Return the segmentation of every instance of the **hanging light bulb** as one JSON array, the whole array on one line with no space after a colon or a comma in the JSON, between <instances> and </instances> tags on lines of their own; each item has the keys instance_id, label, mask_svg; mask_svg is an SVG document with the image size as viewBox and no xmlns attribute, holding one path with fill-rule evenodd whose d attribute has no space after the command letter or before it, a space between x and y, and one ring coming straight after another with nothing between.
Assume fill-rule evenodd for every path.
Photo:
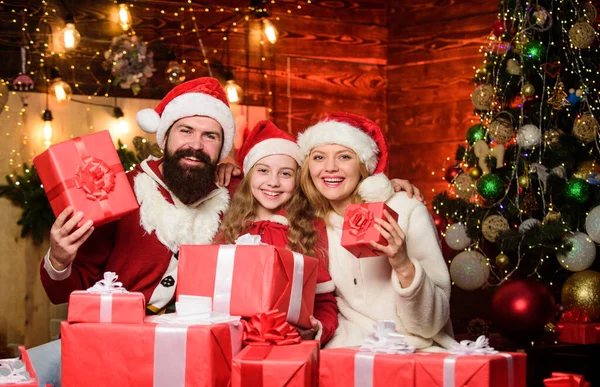
<instances>
[{"instance_id":1,"label":"hanging light bulb","mask_svg":"<svg viewBox=\"0 0 600 387\"><path fill-rule=\"evenodd\" d=\"M118 4L119 9L118 10L119 19L119 23L122 29L125 31L129 30L132 24L132 18L130 12L126 3L122 1L119 1Z\"/></svg>"},{"instance_id":2,"label":"hanging light bulb","mask_svg":"<svg viewBox=\"0 0 600 387\"><path fill-rule=\"evenodd\" d=\"M125 134L130 131L129 130L129 126L127 122L124 118L124 114L121 108L119 107L114 107L113 112L117 122L115 126L119 134Z\"/></svg>"},{"instance_id":3,"label":"hanging light bulb","mask_svg":"<svg viewBox=\"0 0 600 387\"><path fill-rule=\"evenodd\" d=\"M242 102L243 96L243 89L236 83L231 71L227 71L225 75L226 81L224 88L224 90L227 96L229 103L234 104L238 104Z\"/></svg>"},{"instance_id":4,"label":"hanging light bulb","mask_svg":"<svg viewBox=\"0 0 600 387\"><path fill-rule=\"evenodd\" d=\"M263 25L263 29L268 41L272 44L276 43L278 36L278 31L270 20L266 18L265 17L262 21Z\"/></svg>"},{"instance_id":5,"label":"hanging light bulb","mask_svg":"<svg viewBox=\"0 0 600 387\"><path fill-rule=\"evenodd\" d=\"M60 38L62 44L66 50L71 50L75 48L78 44L80 40L80 34L75 27L73 16L69 14L65 19L65 28L61 32L61 40Z\"/></svg>"},{"instance_id":6,"label":"hanging light bulb","mask_svg":"<svg viewBox=\"0 0 600 387\"><path fill-rule=\"evenodd\" d=\"M61 79L60 74L57 68L51 68L51 76L52 82L50 86L50 93L54 98L58 104L62 104L69 101L72 95L72 90L69 84L65 82Z\"/></svg>"},{"instance_id":7,"label":"hanging light bulb","mask_svg":"<svg viewBox=\"0 0 600 387\"><path fill-rule=\"evenodd\" d=\"M42 127L43 133L44 145L48 146L51 144L52 134L53 131L51 121L52 123L53 118L52 114L50 110L46 109L43 113L42 115L43 123L43 129Z\"/></svg>"}]
</instances>

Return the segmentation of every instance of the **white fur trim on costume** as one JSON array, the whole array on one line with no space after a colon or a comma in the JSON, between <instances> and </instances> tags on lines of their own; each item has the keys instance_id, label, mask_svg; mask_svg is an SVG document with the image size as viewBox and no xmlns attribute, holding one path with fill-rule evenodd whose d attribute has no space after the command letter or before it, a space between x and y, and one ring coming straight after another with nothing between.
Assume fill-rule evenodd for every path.
<instances>
[{"instance_id":1,"label":"white fur trim on costume","mask_svg":"<svg viewBox=\"0 0 600 387\"><path fill-rule=\"evenodd\" d=\"M55 281L61 281L66 279L71 276L72 268L72 264L69 264L64 270L59 270L55 269L50 260L50 254L51 250L49 248L44 258L44 264L43 266L47 273L50 278Z\"/></svg>"},{"instance_id":2,"label":"white fur trim on costume","mask_svg":"<svg viewBox=\"0 0 600 387\"><path fill-rule=\"evenodd\" d=\"M185 117L196 116L206 116L214 119L220 124L223 130L223 145L220 159L228 155L233 145L233 140L235 132L235 121L231 111L227 105L218 99L207 94L190 92L185 94L179 95L167 104L161 116L159 125L157 131L157 142L161 149L164 149L165 134L172 125L178 120Z\"/></svg>"},{"instance_id":3,"label":"white fur trim on costume","mask_svg":"<svg viewBox=\"0 0 600 387\"><path fill-rule=\"evenodd\" d=\"M144 131L148 133L156 133L160 124L160 117L154 109L147 108L139 111L136 115L136 121L139 127Z\"/></svg>"},{"instance_id":4,"label":"white fur trim on costume","mask_svg":"<svg viewBox=\"0 0 600 387\"><path fill-rule=\"evenodd\" d=\"M335 291L335 284L333 280L330 280L325 282L319 283L316 284L316 289L315 294L322 294L329 293Z\"/></svg>"},{"instance_id":5,"label":"white fur trim on costume","mask_svg":"<svg viewBox=\"0 0 600 387\"><path fill-rule=\"evenodd\" d=\"M358 191L359 196L366 202L385 202L394 195L394 190L393 185L386 175L382 173L379 173L368 177L359 184Z\"/></svg>"},{"instance_id":6,"label":"white fur trim on costume","mask_svg":"<svg viewBox=\"0 0 600 387\"><path fill-rule=\"evenodd\" d=\"M343 122L333 121L321 121L303 132L298 137L298 143L303 153L303 160L307 157L311 150L315 147L327 144L338 144L349 148L353 150L365 165L370 175L375 171L378 160L379 149L375 141L368 135L360 129Z\"/></svg>"},{"instance_id":7,"label":"white fur trim on costume","mask_svg":"<svg viewBox=\"0 0 600 387\"><path fill-rule=\"evenodd\" d=\"M243 168L244 174L247 174L257 161L265 157L273 155L286 155L291 157L296 161L299 166L301 166L303 160L300 148L295 142L281 138L270 138L262 141L254 146L248 153L244 159L243 164Z\"/></svg>"},{"instance_id":8,"label":"white fur trim on costume","mask_svg":"<svg viewBox=\"0 0 600 387\"><path fill-rule=\"evenodd\" d=\"M226 189L220 188L218 193L205 201L196 208L187 206L178 207L168 202L159 190L158 184L149 174L141 173L134 178L134 190L140 206L140 224L149 233L155 232L158 239L173 252L177 252L181 244L210 244L218 230L221 220L220 216L227 210L229 202L229 195Z\"/></svg>"},{"instance_id":9,"label":"white fur trim on costume","mask_svg":"<svg viewBox=\"0 0 600 387\"><path fill-rule=\"evenodd\" d=\"M287 218L285 216L279 215L273 215L269 220L272 222L278 223L283 225L285 226L289 226L289 222Z\"/></svg>"}]
</instances>

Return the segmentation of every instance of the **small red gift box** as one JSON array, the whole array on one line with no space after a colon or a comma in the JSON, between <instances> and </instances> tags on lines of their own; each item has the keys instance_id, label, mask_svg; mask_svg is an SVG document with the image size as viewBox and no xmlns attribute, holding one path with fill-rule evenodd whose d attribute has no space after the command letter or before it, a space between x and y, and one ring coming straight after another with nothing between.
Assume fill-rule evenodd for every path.
<instances>
[{"instance_id":1,"label":"small red gift box","mask_svg":"<svg viewBox=\"0 0 600 387\"><path fill-rule=\"evenodd\" d=\"M550 378L544 379L544 386L547 387L591 387L591 383L586 381L582 375L576 374L556 372L553 372Z\"/></svg>"},{"instance_id":2,"label":"small red gift box","mask_svg":"<svg viewBox=\"0 0 600 387\"><path fill-rule=\"evenodd\" d=\"M316 387L319 373L319 341L303 341L298 344L278 346L248 346L233 359L232 382L232 387Z\"/></svg>"},{"instance_id":3,"label":"small red gift box","mask_svg":"<svg viewBox=\"0 0 600 387\"><path fill-rule=\"evenodd\" d=\"M242 328L240 323L224 323L208 325L157 324L153 323L135 324L69 323L64 321L61 325L62 349L62 386L67 387L103 387L107 386L134 387L220 387L229 385L231 377L231 360L241 350Z\"/></svg>"},{"instance_id":4,"label":"small red gift box","mask_svg":"<svg viewBox=\"0 0 600 387\"><path fill-rule=\"evenodd\" d=\"M94 226L99 226L117 219L138 208L137 200L128 181L108 131L101 131L50 146L47 150L34 158L34 162L55 216L59 215L66 207L71 206L77 211L83 212L84 216L79 226L90 219L94 222Z\"/></svg>"},{"instance_id":5,"label":"small red gift box","mask_svg":"<svg viewBox=\"0 0 600 387\"><path fill-rule=\"evenodd\" d=\"M371 203L355 204L347 206L344 217L344 221L341 240L341 246L358 258L381 256L381 252L374 250L369 241L374 241L386 247L388 242L375 228L375 218L380 218L386 220L384 213L386 209L397 222L398 214L383 202L373 202Z\"/></svg>"},{"instance_id":6,"label":"small red gift box","mask_svg":"<svg viewBox=\"0 0 600 387\"><path fill-rule=\"evenodd\" d=\"M183 294L209 297L213 297L213 311L248 317L275 309L287 313L287 321L294 325L306 328L311 328L309 317L313 313L318 265L318 260L289 250L268 245L182 245L179 250L177 296Z\"/></svg>"},{"instance_id":7,"label":"small red gift box","mask_svg":"<svg viewBox=\"0 0 600 387\"><path fill-rule=\"evenodd\" d=\"M445 353L437 353L419 352L411 354L385 354L365 352L350 348L326 349L321 351L319 384L325 386L364 387L386 387L394 385L426 387L431 386L460 387L526 387L526 354L516 353L480 356L462 356Z\"/></svg>"},{"instance_id":8,"label":"small red gift box","mask_svg":"<svg viewBox=\"0 0 600 387\"><path fill-rule=\"evenodd\" d=\"M557 340L561 342L579 344L600 344L600 323L579 323L559 321L556 326L557 336Z\"/></svg>"},{"instance_id":9,"label":"small red gift box","mask_svg":"<svg viewBox=\"0 0 600 387\"><path fill-rule=\"evenodd\" d=\"M68 322L73 323L81 323L85 322L92 323L104 322L113 323L122 323L141 324L145 317L145 299L142 293L137 292L108 294L104 293L93 293L86 291L75 291L70 294L68 309Z\"/></svg>"},{"instance_id":10,"label":"small red gift box","mask_svg":"<svg viewBox=\"0 0 600 387\"><path fill-rule=\"evenodd\" d=\"M21 360L25 366L25 370L29 373L29 381L24 381L5 383L1 383L2 378L0 378L0 385L8 387L37 387L38 383L37 376L33 367L30 359L26 350L24 346L19 346L19 350L21 355ZM7 359L5 360L0 360L0 366L4 368L11 368L11 363L17 359Z\"/></svg>"}]
</instances>

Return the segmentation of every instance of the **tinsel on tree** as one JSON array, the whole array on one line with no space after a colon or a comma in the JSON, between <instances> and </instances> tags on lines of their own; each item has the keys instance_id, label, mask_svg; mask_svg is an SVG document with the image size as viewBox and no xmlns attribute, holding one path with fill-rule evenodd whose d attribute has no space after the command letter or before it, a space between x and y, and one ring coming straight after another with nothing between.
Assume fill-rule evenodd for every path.
<instances>
[{"instance_id":1,"label":"tinsel on tree","mask_svg":"<svg viewBox=\"0 0 600 387\"><path fill-rule=\"evenodd\" d=\"M448 246L460 252L451 262L450 270L453 283L466 291L501 284L507 279L533 277L550 286L559 287L574 272L598 268L597 245L600 241L600 63L599 38L595 7L590 1L508 1L501 1L498 20L493 24L481 67L476 71L472 101L480 122L466 129L466 142L458 146L454 163L445 167L445 178L450 184L447 191L436 196L433 206L440 222L449 224L443 233Z\"/></svg>"}]
</instances>

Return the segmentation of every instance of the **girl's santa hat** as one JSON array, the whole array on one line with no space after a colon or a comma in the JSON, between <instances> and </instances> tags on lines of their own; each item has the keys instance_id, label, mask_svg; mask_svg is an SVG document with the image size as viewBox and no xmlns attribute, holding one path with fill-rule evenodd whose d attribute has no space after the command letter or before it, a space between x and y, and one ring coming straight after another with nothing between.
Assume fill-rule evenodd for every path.
<instances>
[{"instance_id":1,"label":"girl's santa hat","mask_svg":"<svg viewBox=\"0 0 600 387\"><path fill-rule=\"evenodd\" d=\"M265 120L257 123L253 130L250 133L239 151L237 159L238 165L242 167L244 174L247 174L254 165L262 158L273 155L286 155L291 157L297 162L299 166L302 165L302 153L295 140L294 136L280 129L269 121Z\"/></svg>"},{"instance_id":2,"label":"girl's santa hat","mask_svg":"<svg viewBox=\"0 0 600 387\"><path fill-rule=\"evenodd\" d=\"M358 193L363 200L367 202L387 201L393 195L394 191L392 184L385 174L388 164L388 146L380 127L372 121L364 117L348 113L331 113L322 120L302 133L298 137L298 143L303 153L304 160L313 148L327 144L336 144L344 146L354 151L361 162L363 162L370 176L363 180L359 185Z\"/></svg>"},{"instance_id":3,"label":"girl's santa hat","mask_svg":"<svg viewBox=\"0 0 600 387\"><path fill-rule=\"evenodd\" d=\"M178 120L186 117L197 116L205 116L214 119L221 125L223 132L223 142L220 159L228 155L232 147L235 130L235 121L231 111L223 88L215 78L209 77L202 77L182 83L173 88L163 99L155 109L143 109L137 113L136 120L141 129L148 133L156 133L158 145L164 150L165 142L165 136L169 128Z\"/></svg>"}]
</instances>

